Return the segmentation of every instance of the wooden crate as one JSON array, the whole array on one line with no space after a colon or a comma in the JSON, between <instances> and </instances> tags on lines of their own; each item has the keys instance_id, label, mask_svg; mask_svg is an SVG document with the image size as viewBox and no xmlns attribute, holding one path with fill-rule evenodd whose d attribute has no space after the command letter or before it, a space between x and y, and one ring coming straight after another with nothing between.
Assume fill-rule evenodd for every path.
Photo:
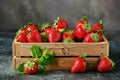
<instances>
[{"instance_id":1,"label":"wooden crate","mask_svg":"<svg viewBox=\"0 0 120 80\"><path fill-rule=\"evenodd\" d=\"M31 57L30 52L30 47L31 49L32 45L36 45L43 49L45 47L49 49L50 50L54 51L55 61L54 63L46 67L48 71L49 70L70 70L74 58L82 53L86 53L87 57L87 61L92 64L92 67L88 69L92 70L90 69L96 69L97 67L98 62L99 58L99 55L100 57L102 52L105 56L109 56L109 43L105 37L104 36L104 40L103 42L95 43L84 43L80 42L72 43L61 43L63 42L55 43L43 43L45 42L41 43L24 43L16 42L16 40L13 41L12 48L13 64L13 68L16 69L18 65L28 60L32 60L34 58L29 58Z\"/></svg>"}]
</instances>

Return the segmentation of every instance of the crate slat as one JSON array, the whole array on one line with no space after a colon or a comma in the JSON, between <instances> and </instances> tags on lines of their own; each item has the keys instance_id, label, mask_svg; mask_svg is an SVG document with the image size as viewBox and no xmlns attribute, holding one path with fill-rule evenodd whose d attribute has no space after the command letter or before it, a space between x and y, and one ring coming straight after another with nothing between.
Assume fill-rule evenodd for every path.
<instances>
[{"instance_id":1,"label":"crate slat","mask_svg":"<svg viewBox=\"0 0 120 80\"><path fill-rule=\"evenodd\" d=\"M46 69L49 70L70 70L71 67L74 60L74 58L72 57L68 57L70 58L55 58L55 59L54 63L47 66ZM13 68L15 69L22 63L28 60L33 60L33 58L23 58L17 57L13 57L13 64L14 62ZM93 70L97 69L97 65L99 60L99 58L87 58L88 63L92 64L92 67L91 68L87 68L87 70Z\"/></svg>"}]
</instances>

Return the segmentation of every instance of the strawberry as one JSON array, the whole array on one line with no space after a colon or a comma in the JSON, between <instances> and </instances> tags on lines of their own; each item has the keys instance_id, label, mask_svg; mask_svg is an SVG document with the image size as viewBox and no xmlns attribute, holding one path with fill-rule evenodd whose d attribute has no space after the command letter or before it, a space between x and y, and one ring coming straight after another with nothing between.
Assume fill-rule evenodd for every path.
<instances>
[{"instance_id":1,"label":"strawberry","mask_svg":"<svg viewBox=\"0 0 120 80\"><path fill-rule=\"evenodd\" d=\"M111 71L115 65L116 64L112 61L113 60L107 57L102 57L99 62L97 70L100 72L102 72Z\"/></svg>"},{"instance_id":2,"label":"strawberry","mask_svg":"<svg viewBox=\"0 0 120 80\"><path fill-rule=\"evenodd\" d=\"M35 26L35 25L31 23L32 24L28 24L25 28L22 29L25 30L28 34L29 31L38 30L37 26Z\"/></svg>"},{"instance_id":3,"label":"strawberry","mask_svg":"<svg viewBox=\"0 0 120 80\"><path fill-rule=\"evenodd\" d=\"M84 54L83 54L79 57L75 58L72 65L71 70L72 73L81 72L85 72L86 71L87 63L85 60L86 59L86 55Z\"/></svg>"},{"instance_id":4,"label":"strawberry","mask_svg":"<svg viewBox=\"0 0 120 80\"><path fill-rule=\"evenodd\" d=\"M41 31L48 33L51 32L49 31L53 29L52 28L50 24L48 23L43 23L41 26Z\"/></svg>"},{"instance_id":5,"label":"strawberry","mask_svg":"<svg viewBox=\"0 0 120 80\"><path fill-rule=\"evenodd\" d=\"M75 36L74 31L70 30L68 30L64 32L63 35L63 42L64 40L64 39L70 37L73 41Z\"/></svg>"},{"instance_id":6,"label":"strawberry","mask_svg":"<svg viewBox=\"0 0 120 80\"><path fill-rule=\"evenodd\" d=\"M88 17L84 16L80 19L82 20L79 20L76 24L76 29L77 29L83 24L84 24L88 23L87 18Z\"/></svg>"},{"instance_id":7,"label":"strawberry","mask_svg":"<svg viewBox=\"0 0 120 80\"><path fill-rule=\"evenodd\" d=\"M28 42L26 35L27 37L27 33L25 32L19 32L16 37L17 42L24 42L22 43Z\"/></svg>"},{"instance_id":8,"label":"strawberry","mask_svg":"<svg viewBox=\"0 0 120 80\"><path fill-rule=\"evenodd\" d=\"M84 38L83 42L98 42L99 40L99 35L96 33L88 33Z\"/></svg>"},{"instance_id":9,"label":"strawberry","mask_svg":"<svg viewBox=\"0 0 120 80\"><path fill-rule=\"evenodd\" d=\"M68 25L66 21L62 19L61 19L58 17L54 22L54 28L57 30L62 32L64 30L68 29Z\"/></svg>"},{"instance_id":10,"label":"strawberry","mask_svg":"<svg viewBox=\"0 0 120 80\"><path fill-rule=\"evenodd\" d=\"M34 30L34 31L29 32L27 36L28 42L41 42L42 40L41 36L38 30Z\"/></svg>"},{"instance_id":11,"label":"strawberry","mask_svg":"<svg viewBox=\"0 0 120 80\"><path fill-rule=\"evenodd\" d=\"M101 19L99 22L100 23L95 23L92 27L92 31L94 32L98 32L103 31L105 25Z\"/></svg>"},{"instance_id":12,"label":"strawberry","mask_svg":"<svg viewBox=\"0 0 120 80\"><path fill-rule=\"evenodd\" d=\"M38 64L36 62L32 61L26 61L24 65L24 72L27 74L33 74L37 72L38 68Z\"/></svg>"},{"instance_id":13,"label":"strawberry","mask_svg":"<svg viewBox=\"0 0 120 80\"><path fill-rule=\"evenodd\" d=\"M63 33L61 33L57 30L52 29L48 34L48 41L51 43L55 42L59 42L61 40L62 34Z\"/></svg>"}]
</instances>

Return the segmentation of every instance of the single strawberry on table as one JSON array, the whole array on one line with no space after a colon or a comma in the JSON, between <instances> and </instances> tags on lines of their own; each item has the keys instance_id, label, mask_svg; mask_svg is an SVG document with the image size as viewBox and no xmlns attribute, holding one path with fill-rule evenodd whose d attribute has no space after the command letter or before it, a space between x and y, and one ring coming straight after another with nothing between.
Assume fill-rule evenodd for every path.
<instances>
[{"instance_id":1,"label":"single strawberry on table","mask_svg":"<svg viewBox=\"0 0 120 80\"><path fill-rule=\"evenodd\" d=\"M31 61L26 61L24 64L24 73L28 74L32 74L36 73L38 69L38 65L37 62Z\"/></svg>"},{"instance_id":2,"label":"single strawberry on table","mask_svg":"<svg viewBox=\"0 0 120 80\"><path fill-rule=\"evenodd\" d=\"M69 26L68 25L66 21L62 19L59 18L59 17L54 21L54 25L53 25L55 29L59 31L63 31L67 29L68 29Z\"/></svg>"},{"instance_id":3,"label":"single strawberry on table","mask_svg":"<svg viewBox=\"0 0 120 80\"><path fill-rule=\"evenodd\" d=\"M110 71L114 68L115 64L112 60L112 59L109 58L105 56L103 57L101 57L98 65L97 69L99 72L103 72Z\"/></svg>"},{"instance_id":4,"label":"single strawberry on table","mask_svg":"<svg viewBox=\"0 0 120 80\"><path fill-rule=\"evenodd\" d=\"M42 40L41 36L38 30L33 30L35 31L30 31L27 36L28 42L32 42L30 43L35 42L41 42Z\"/></svg>"},{"instance_id":5,"label":"single strawberry on table","mask_svg":"<svg viewBox=\"0 0 120 80\"><path fill-rule=\"evenodd\" d=\"M83 72L87 71L86 70L86 68L88 64L85 59L86 59L86 55L84 54L83 54L79 57L75 58L72 65L71 70L72 73Z\"/></svg>"},{"instance_id":6,"label":"single strawberry on table","mask_svg":"<svg viewBox=\"0 0 120 80\"><path fill-rule=\"evenodd\" d=\"M61 41L62 35L62 33L57 30L53 29L49 31L51 32L48 33L48 40L50 43L57 42Z\"/></svg>"}]
</instances>

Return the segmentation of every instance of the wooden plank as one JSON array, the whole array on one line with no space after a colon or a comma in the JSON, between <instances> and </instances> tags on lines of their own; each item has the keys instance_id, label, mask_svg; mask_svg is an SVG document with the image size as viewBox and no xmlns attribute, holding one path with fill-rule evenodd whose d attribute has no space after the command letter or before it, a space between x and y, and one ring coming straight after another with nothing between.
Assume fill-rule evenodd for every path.
<instances>
[{"instance_id":1,"label":"wooden plank","mask_svg":"<svg viewBox=\"0 0 120 80\"><path fill-rule=\"evenodd\" d=\"M109 56L109 44L106 38L104 36L104 40L103 42L95 43L79 43L81 42L77 43L79 42L73 43L59 43L61 42L57 43L24 43L16 42L16 40L14 40L13 45L14 43L13 48L14 48L13 51L13 56L31 56L30 53L30 49L32 45L36 45L43 49L44 48L46 47L47 48L50 50L54 51L55 54L53 55L58 56L77 56L81 54L82 53L86 53L87 56L101 56L101 52L102 53L106 56Z\"/></svg>"},{"instance_id":2,"label":"wooden plank","mask_svg":"<svg viewBox=\"0 0 120 80\"><path fill-rule=\"evenodd\" d=\"M49 70L70 70L72 64L74 59L73 57L68 57L70 58L66 57L68 58L57 58L59 57L55 58L55 62L54 63L49 65L46 67L48 71ZM14 64L13 62L14 67L14 71L17 67L18 66L22 63L28 60L33 60L33 58L23 58L17 57L13 57L13 60ZM88 63L92 64L92 67L91 68L87 68L87 70L95 70L97 67L99 58L87 58Z\"/></svg>"}]
</instances>

